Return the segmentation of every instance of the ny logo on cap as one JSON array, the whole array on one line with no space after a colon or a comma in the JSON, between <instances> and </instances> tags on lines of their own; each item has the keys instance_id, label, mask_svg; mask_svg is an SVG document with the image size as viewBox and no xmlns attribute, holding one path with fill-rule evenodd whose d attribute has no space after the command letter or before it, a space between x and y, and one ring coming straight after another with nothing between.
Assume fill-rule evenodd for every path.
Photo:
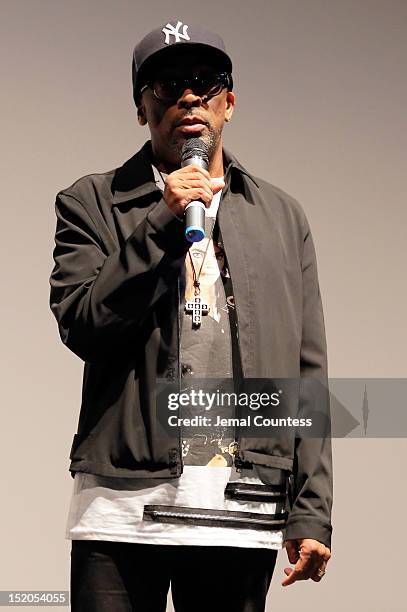
<instances>
[{"instance_id":1,"label":"ny logo on cap","mask_svg":"<svg viewBox=\"0 0 407 612\"><path fill-rule=\"evenodd\" d=\"M165 44L170 44L170 36L173 35L175 43L180 42L181 39L190 40L190 38L187 32L188 25L183 25L182 22L178 21L175 27L169 23L161 30L165 33ZM182 25L182 33L179 31Z\"/></svg>"}]
</instances>

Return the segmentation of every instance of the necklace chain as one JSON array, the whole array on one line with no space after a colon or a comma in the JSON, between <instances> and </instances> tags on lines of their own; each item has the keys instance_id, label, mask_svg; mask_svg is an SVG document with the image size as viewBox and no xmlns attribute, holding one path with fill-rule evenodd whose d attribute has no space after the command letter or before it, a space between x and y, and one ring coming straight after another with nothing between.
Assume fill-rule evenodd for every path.
<instances>
[{"instance_id":1,"label":"necklace chain","mask_svg":"<svg viewBox=\"0 0 407 612\"><path fill-rule=\"evenodd\" d=\"M212 226L208 242L206 246L204 254L200 268L198 274L196 274L195 266L194 266L190 250L188 252L193 273L193 277L194 293L195 296L199 295L200 291L200 285L199 281L208 250L211 242L214 228L217 219L215 219Z\"/></svg>"}]
</instances>

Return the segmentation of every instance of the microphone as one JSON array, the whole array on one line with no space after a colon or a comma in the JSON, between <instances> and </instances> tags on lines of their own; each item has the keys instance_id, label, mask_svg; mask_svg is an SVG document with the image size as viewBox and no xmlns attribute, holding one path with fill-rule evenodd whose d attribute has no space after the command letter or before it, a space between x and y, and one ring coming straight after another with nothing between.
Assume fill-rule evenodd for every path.
<instances>
[{"instance_id":1,"label":"microphone","mask_svg":"<svg viewBox=\"0 0 407 612\"><path fill-rule=\"evenodd\" d=\"M184 214L185 224L185 238L190 242L200 242L205 236L205 205L201 200L191 202L186 206ZM193 164L197 165L206 170L208 170L209 163L208 150L206 143L201 138L191 138L186 141L183 146L181 152L181 168Z\"/></svg>"}]
</instances>

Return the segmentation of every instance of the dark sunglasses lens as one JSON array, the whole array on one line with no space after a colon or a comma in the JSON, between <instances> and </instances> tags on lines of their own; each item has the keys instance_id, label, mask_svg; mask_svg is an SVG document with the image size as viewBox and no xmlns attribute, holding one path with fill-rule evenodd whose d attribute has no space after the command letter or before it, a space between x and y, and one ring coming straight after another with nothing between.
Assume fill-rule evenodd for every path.
<instances>
[{"instance_id":1,"label":"dark sunglasses lens","mask_svg":"<svg viewBox=\"0 0 407 612\"><path fill-rule=\"evenodd\" d=\"M192 86L194 90L197 95L202 96L206 95L209 96L216 95L221 90L221 86L220 79L219 75L206 75L193 80Z\"/></svg>"},{"instance_id":2,"label":"dark sunglasses lens","mask_svg":"<svg viewBox=\"0 0 407 612\"><path fill-rule=\"evenodd\" d=\"M187 88L191 88L197 96L210 96L217 95L222 89L221 75L211 74L203 76L197 76L189 78L166 78L160 79L154 82L154 90L158 98L163 101L173 101L179 99L183 93Z\"/></svg>"},{"instance_id":3,"label":"dark sunglasses lens","mask_svg":"<svg viewBox=\"0 0 407 612\"><path fill-rule=\"evenodd\" d=\"M181 94L179 93L182 89L183 84L182 80L178 79L162 79L154 82L154 89L156 94L159 99L165 101L169 100L178 99Z\"/></svg>"}]
</instances>

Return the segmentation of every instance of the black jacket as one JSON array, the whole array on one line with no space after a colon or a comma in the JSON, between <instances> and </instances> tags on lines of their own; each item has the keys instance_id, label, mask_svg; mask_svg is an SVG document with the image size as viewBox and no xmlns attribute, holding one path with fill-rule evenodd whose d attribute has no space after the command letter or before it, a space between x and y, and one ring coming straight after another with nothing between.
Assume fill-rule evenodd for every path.
<instances>
[{"instance_id":1,"label":"black jacket","mask_svg":"<svg viewBox=\"0 0 407 612\"><path fill-rule=\"evenodd\" d=\"M56 204L57 223L49 305L56 317L62 342L84 361L82 402L78 427L72 444L70 470L119 477L179 477L182 471L181 447L171 439L166 443L157 438L154 415L156 379L172 369L176 378L179 372L179 277L189 245L183 237L183 222L171 212L155 182L151 166L151 144L149 140L139 152L118 169L105 173L85 176L57 195ZM326 342L314 247L306 217L299 203L281 190L247 172L233 155L224 150L225 183L218 214L219 224L233 284L244 378L316 378L327 385ZM332 467L330 436L297 440L287 438L243 438L239 441L238 462L261 466L267 483L267 468L278 468L291 475L292 501L285 538L313 538L331 546ZM298 400L301 405L313 403L306 386L300 389Z\"/></svg>"}]
</instances>

